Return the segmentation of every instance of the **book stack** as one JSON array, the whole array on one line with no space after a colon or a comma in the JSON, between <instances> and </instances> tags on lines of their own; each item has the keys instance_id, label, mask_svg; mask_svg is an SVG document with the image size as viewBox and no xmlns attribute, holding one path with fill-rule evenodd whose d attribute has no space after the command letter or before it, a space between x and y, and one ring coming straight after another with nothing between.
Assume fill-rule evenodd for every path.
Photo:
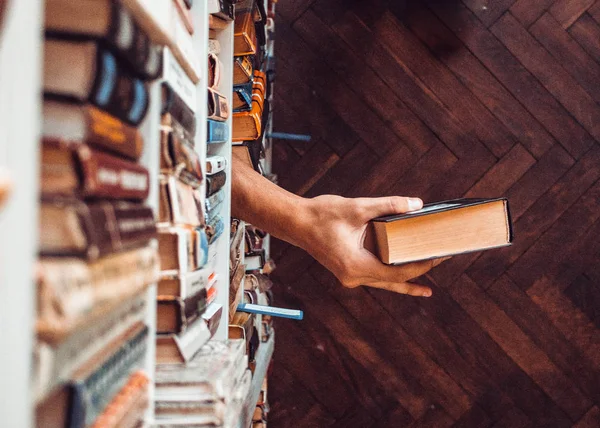
<instances>
[{"instance_id":1,"label":"book stack","mask_svg":"<svg viewBox=\"0 0 600 428\"><path fill-rule=\"evenodd\" d=\"M54 0L46 3L44 59L43 139L41 147L40 257L37 272L37 333L35 386L37 426L81 426L136 427L143 418L148 404L148 377L142 370L148 345L148 328L145 324L146 306L145 288L158 280L159 259L155 244L156 228L153 210L144 203L149 193L149 172L139 161L145 147L139 128L150 105L148 82L158 77L161 69L161 47L153 42L139 24L139 18L118 2L96 1L92 9L84 2Z\"/></svg>"},{"instance_id":2,"label":"book stack","mask_svg":"<svg viewBox=\"0 0 600 428\"><path fill-rule=\"evenodd\" d=\"M217 341L213 340L205 345L186 365L158 366L156 373L156 413L155 426L160 427L172 426L201 427L237 427L244 401L250 391L251 375L247 368L247 358L244 352L244 340Z\"/></svg>"}]
</instances>

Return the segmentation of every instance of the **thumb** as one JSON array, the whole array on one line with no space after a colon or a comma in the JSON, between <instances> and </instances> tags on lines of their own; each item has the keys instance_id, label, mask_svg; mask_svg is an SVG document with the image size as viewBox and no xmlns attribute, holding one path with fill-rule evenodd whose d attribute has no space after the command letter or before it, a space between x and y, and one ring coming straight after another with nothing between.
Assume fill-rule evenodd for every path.
<instances>
[{"instance_id":1,"label":"thumb","mask_svg":"<svg viewBox=\"0 0 600 428\"><path fill-rule=\"evenodd\" d=\"M380 216L404 213L411 211L417 210L422 208L423 202L420 198L412 197L388 196L390 197L368 198L359 198L358 201L361 206L363 214L363 220L367 221Z\"/></svg>"}]
</instances>

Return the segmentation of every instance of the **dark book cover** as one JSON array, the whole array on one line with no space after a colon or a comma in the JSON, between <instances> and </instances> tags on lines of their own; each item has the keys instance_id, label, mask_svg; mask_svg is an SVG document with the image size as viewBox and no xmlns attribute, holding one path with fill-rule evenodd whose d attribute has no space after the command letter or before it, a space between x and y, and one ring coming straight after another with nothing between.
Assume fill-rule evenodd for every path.
<instances>
[{"instance_id":1,"label":"dark book cover","mask_svg":"<svg viewBox=\"0 0 600 428\"><path fill-rule=\"evenodd\" d=\"M167 82L163 82L161 87L162 89L162 102L161 115L170 114L173 118L176 121L193 137L196 132L196 120L194 112L189 108L183 100L173 89Z\"/></svg>"},{"instance_id":2,"label":"dark book cover","mask_svg":"<svg viewBox=\"0 0 600 428\"><path fill-rule=\"evenodd\" d=\"M157 301L157 333L166 334L178 334L186 330L188 326L205 312L207 305L207 290L204 288L195 294L185 299L169 296L158 296ZM175 314L175 320L168 320L168 325L175 324L176 326L175 330L166 329L166 325L162 325L161 320L161 314L172 314ZM163 308L168 310L163 312Z\"/></svg>"},{"instance_id":3,"label":"dark book cover","mask_svg":"<svg viewBox=\"0 0 600 428\"><path fill-rule=\"evenodd\" d=\"M206 177L206 197L210 197L218 191L225 185L226 181L226 171L221 171L217 173L210 175Z\"/></svg>"}]
</instances>

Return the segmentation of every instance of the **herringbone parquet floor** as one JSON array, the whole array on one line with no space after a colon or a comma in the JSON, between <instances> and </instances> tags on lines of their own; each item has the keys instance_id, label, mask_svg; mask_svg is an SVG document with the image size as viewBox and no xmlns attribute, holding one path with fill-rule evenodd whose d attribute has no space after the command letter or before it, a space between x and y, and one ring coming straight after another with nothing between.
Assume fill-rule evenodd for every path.
<instances>
[{"instance_id":1,"label":"herringbone parquet floor","mask_svg":"<svg viewBox=\"0 0 600 428\"><path fill-rule=\"evenodd\" d=\"M270 379L270 427L570 427L600 427L600 73L600 0L428 0L424 1L282 0L278 3L276 105L275 130L311 134L311 143L276 142L274 164L282 186L307 197L329 192L348 196L415 195L429 201L466 196L509 196L517 239L511 248L457 257L436 269L424 280L435 287L432 299L417 299L370 289L347 290L304 252L280 242L274 243L278 305L305 309L304 322L277 321L277 344Z\"/></svg>"}]
</instances>

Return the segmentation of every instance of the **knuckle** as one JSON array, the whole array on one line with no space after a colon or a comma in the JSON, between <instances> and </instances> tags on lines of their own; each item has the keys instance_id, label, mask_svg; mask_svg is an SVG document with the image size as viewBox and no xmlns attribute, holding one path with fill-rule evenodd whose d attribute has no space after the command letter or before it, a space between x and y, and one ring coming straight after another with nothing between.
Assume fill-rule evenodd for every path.
<instances>
[{"instance_id":1,"label":"knuckle","mask_svg":"<svg viewBox=\"0 0 600 428\"><path fill-rule=\"evenodd\" d=\"M394 212L405 211L406 207L405 198L397 196L394 196L389 198L390 209Z\"/></svg>"}]
</instances>

